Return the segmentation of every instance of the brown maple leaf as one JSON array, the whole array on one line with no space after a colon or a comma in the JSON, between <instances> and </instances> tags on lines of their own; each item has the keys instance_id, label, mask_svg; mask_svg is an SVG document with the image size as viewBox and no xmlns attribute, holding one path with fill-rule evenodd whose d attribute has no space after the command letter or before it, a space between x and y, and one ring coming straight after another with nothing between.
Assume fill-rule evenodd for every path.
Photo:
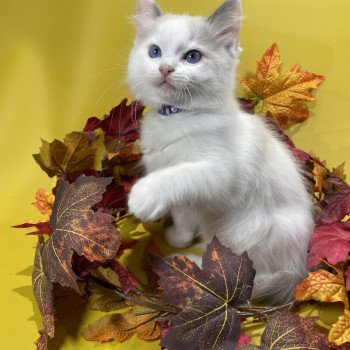
<instances>
[{"instance_id":1,"label":"brown maple leaf","mask_svg":"<svg viewBox=\"0 0 350 350\"><path fill-rule=\"evenodd\" d=\"M164 301L183 310L178 314L171 319L170 332L161 340L161 345L174 350L233 349L240 335L240 320L236 308L250 300L255 271L252 267L252 262L245 253L239 256L223 246L215 236L203 256L202 269L186 257L176 257L172 259L159 256L151 256L151 261L154 271L160 278L158 283L162 290L161 296Z\"/></svg>"},{"instance_id":2,"label":"brown maple leaf","mask_svg":"<svg viewBox=\"0 0 350 350\"><path fill-rule=\"evenodd\" d=\"M160 326L155 322L155 318L158 317L159 313L144 315L138 315L145 311L150 311L145 308L135 304L132 309L126 312L108 315L101 318L87 327L82 331L82 335L86 340L102 342L113 341L122 342L129 339L135 335L140 339L145 340L152 340L159 339L161 335Z\"/></svg>"},{"instance_id":3,"label":"brown maple leaf","mask_svg":"<svg viewBox=\"0 0 350 350\"><path fill-rule=\"evenodd\" d=\"M335 324L333 324L331 329L329 333L329 340L335 344L337 345L341 345L346 343L350 343L350 310L346 309L344 311L344 315L340 316L338 320Z\"/></svg>"},{"instance_id":4,"label":"brown maple leaf","mask_svg":"<svg viewBox=\"0 0 350 350\"><path fill-rule=\"evenodd\" d=\"M97 156L97 148L94 147L94 144L90 144L88 137L82 132L73 132L66 135L63 142L55 139L51 144L42 139L42 144L39 154L34 154L33 156L35 160L44 171L51 177L58 175L64 175L81 173L87 170L95 169L95 165Z\"/></svg>"},{"instance_id":5,"label":"brown maple leaf","mask_svg":"<svg viewBox=\"0 0 350 350\"><path fill-rule=\"evenodd\" d=\"M51 213L54 200L54 196L52 193L46 192L43 188L39 188L36 193L33 204L39 211L42 215L49 216Z\"/></svg>"},{"instance_id":6,"label":"brown maple leaf","mask_svg":"<svg viewBox=\"0 0 350 350\"><path fill-rule=\"evenodd\" d=\"M344 273L341 269L337 267L333 267L336 273L336 275L323 269L320 269L314 272L310 272L306 278L295 288L295 300L298 301L315 300L323 302L335 302L340 301L344 303L345 307L349 307L348 299L345 287Z\"/></svg>"},{"instance_id":7,"label":"brown maple leaf","mask_svg":"<svg viewBox=\"0 0 350 350\"><path fill-rule=\"evenodd\" d=\"M72 184L59 179L59 184L56 193L56 199L54 204L50 221L54 231L50 238L46 241L42 248L42 262L44 271L47 278L52 282L57 282L64 286L68 286L80 293L79 287L76 282L77 277L72 269L71 263L73 250L79 255L83 255L91 262L95 261L104 262L109 259L111 259L116 255L120 242L115 228L112 223L114 220L114 216L100 212L92 212L91 207L100 201L105 188L110 182L112 178L100 178L81 176Z\"/></svg>"},{"instance_id":8,"label":"brown maple leaf","mask_svg":"<svg viewBox=\"0 0 350 350\"><path fill-rule=\"evenodd\" d=\"M304 121L309 116L309 112L303 101L311 101L315 100L311 93L324 79L323 76L318 75L301 70L298 64L294 65L286 72L284 76L280 76L281 59L277 45L273 44L264 54L261 61L257 61L257 74L256 78L240 77L241 84L247 93L247 98L253 102L253 109L254 113L270 116L282 125L292 122L296 123Z\"/></svg>"}]
</instances>

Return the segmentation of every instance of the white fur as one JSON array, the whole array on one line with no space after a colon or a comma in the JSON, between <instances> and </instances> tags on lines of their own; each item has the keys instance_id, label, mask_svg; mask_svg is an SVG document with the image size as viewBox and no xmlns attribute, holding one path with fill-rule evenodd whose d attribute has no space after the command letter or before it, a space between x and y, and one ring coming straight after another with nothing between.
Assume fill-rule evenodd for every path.
<instances>
[{"instance_id":1,"label":"white fur","mask_svg":"<svg viewBox=\"0 0 350 350\"><path fill-rule=\"evenodd\" d=\"M165 237L172 246L181 247L191 244L196 231L205 243L209 242L214 234L225 244L239 254L247 250L257 272L253 293L254 298L268 298L277 303L291 298L293 286L299 278L305 274L305 263L308 243L313 226L310 200L298 168L289 152L266 125L261 117L249 115L241 111L232 96L235 67L238 61L238 27L240 19L240 4L238 0L227 0L216 16L222 16L223 33L217 30L219 17L215 19L215 31L212 23L201 17L166 15L155 15L158 11L150 11L153 25L146 37L138 35L130 57L127 80L136 98L152 109L142 124L141 143L147 175L133 186L129 199L129 210L137 217L145 221L158 219L170 212L174 220L174 226L167 230ZM168 77L173 89L158 85L163 79L158 67L163 63L172 65L176 70ZM189 49L199 49L203 54L202 60L196 64L189 64L181 58ZM156 112L162 104L168 104L184 109L185 112L165 117ZM148 48L153 44L159 45L163 54L161 58L152 59L148 55ZM230 27L228 21L234 21L232 27L232 46L227 43L227 31ZM151 0L139 0L139 7L155 6ZM226 41L219 40L223 34ZM226 12L231 11L232 17Z\"/></svg>"}]
</instances>

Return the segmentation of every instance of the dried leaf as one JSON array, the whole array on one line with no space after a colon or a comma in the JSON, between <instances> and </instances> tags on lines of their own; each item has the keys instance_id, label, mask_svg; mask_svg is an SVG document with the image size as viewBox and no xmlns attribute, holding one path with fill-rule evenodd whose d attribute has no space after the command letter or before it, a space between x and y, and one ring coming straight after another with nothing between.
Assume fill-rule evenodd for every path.
<instances>
[{"instance_id":1,"label":"dried leaf","mask_svg":"<svg viewBox=\"0 0 350 350\"><path fill-rule=\"evenodd\" d=\"M40 213L47 216L51 215L53 203L54 201L54 196L52 193L46 192L43 188L39 188L36 193L34 202L32 204L38 209Z\"/></svg>"},{"instance_id":2,"label":"dried leaf","mask_svg":"<svg viewBox=\"0 0 350 350\"><path fill-rule=\"evenodd\" d=\"M311 93L324 79L324 77L301 70L300 65L294 65L286 72L284 76L280 76L280 69L281 63L279 51L276 44L273 44L265 53L261 61L257 62L257 77L253 78L243 77L240 79L243 87L246 91L249 99L254 103L253 109L256 114L269 115L274 119L278 121L280 125L284 125L288 122L302 122L310 115L307 107L302 103L315 100Z\"/></svg>"},{"instance_id":3,"label":"dried leaf","mask_svg":"<svg viewBox=\"0 0 350 350\"><path fill-rule=\"evenodd\" d=\"M129 339L135 335L140 339L145 340L152 340L159 339L161 335L160 326L153 320L157 317L158 313L147 315L143 315L137 316L138 313L141 313L147 309L137 305L134 305L132 310L119 314L106 315L87 327L82 331L82 335L86 340L102 342L115 341L122 342Z\"/></svg>"},{"instance_id":4,"label":"dried leaf","mask_svg":"<svg viewBox=\"0 0 350 350\"><path fill-rule=\"evenodd\" d=\"M245 253L239 256L233 253L230 249L225 247L214 237L203 256L202 269L185 257L177 257L173 259L157 256L150 256L154 271L160 276L159 283L162 290L161 296L164 301L183 310L172 318L169 334L162 339L161 345L174 350L223 349L232 349L237 342L240 332L240 320L235 307L245 303L250 299L255 272L252 266L252 262Z\"/></svg>"},{"instance_id":5,"label":"dried leaf","mask_svg":"<svg viewBox=\"0 0 350 350\"><path fill-rule=\"evenodd\" d=\"M295 299L298 301L315 300L323 302L335 302L339 301L343 302L347 309L349 305L347 294L345 288L344 274L340 268L334 267L336 274L334 274L323 269L320 269L314 272L310 272L306 278L295 288Z\"/></svg>"},{"instance_id":6,"label":"dried leaf","mask_svg":"<svg viewBox=\"0 0 350 350\"><path fill-rule=\"evenodd\" d=\"M51 143L42 140L42 146L39 154L34 154L33 156L35 160L44 171L51 177L58 175L64 175L81 173L87 170L94 169L97 156L97 150L92 143L91 145L86 135L82 132L73 132L66 135L63 142L55 140Z\"/></svg>"},{"instance_id":7,"label":"dried leaf","mask_svg":"<svg viewBox=\"0 0 350 350\"><path fill-rule=\"evenodd\" d=\"M310 242L310 250L308 256L308 262L307 267L310 268L319 264L324 257L332 266L340 262L344 262L347 260L350 249L350 225L345 223L340 222L329 225L321 225L316 228Z\"/></svg>"},{"instance_id":8,"label":"dried leaf","mask_svg":"<svg viewBox=\"0 0 350 350\"><path fill-rule=\"evenodd\" d=\"M350 310L346 309L345 309L344 313L338 320L335 324L333 324L329 334L329 340L337 345L341 345L346 343L350 343Z\"/></svg>"},{"instance_id":9,"label":"dried leaf","mask_svg":"<svg viewBox=\"0 0 350 350\"><path fill-rule=\"evenodd\" d=\"M53 303L53 297L52 290L53 286L50 280L45 276L42 256L43 250L43 245L39 242L37 246L35 255L34 264L34 269L32 275L32 284L35 298L37 302L42 318L45 332L52 338L55 332L54 319L55 311ZM43 343L42 334L40 335L38 348L40 349L39 345Z\"/></svg>"},{"instance_id":10,"label":"dried leaf","mask_svg":"<svg viewBox=\"0 0 350 350\"><path fill-rule=\"evenodd\" d=\"M112 224L114 218L107 214L99 212L92 212L91 207L102 199L102 195L111 180L110 178L98 178L81 176L74 183L70 184L60 179L56 194L56 198L51 217L51 224L54 230L52 236L44 245L42 251L42 261L47 278L52 282L57 282L64 286L68 286L80 293L76 280L77 277L73 271L71 265L73 250L79 255L83 255L91 262L96 261L103 262L114 257L118 249L120 243L116 230Z\"/></svg>"}]
</instances>

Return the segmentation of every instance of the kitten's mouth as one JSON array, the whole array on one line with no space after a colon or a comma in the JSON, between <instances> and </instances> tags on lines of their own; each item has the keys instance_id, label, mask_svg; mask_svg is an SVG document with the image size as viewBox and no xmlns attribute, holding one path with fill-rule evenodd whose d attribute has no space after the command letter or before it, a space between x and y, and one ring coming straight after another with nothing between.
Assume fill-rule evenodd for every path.
<instances>
[{"instance_id":1,"label":"kitten's mouth","mask_svg":"<svg viewBox=\"0 0 350 350\"><path fill-rule=\"evenodd\" d=\"M161 82L158 86L166 89L175 89L175 88L169 81L165 80Z\"/></svg>"}]
</instances>

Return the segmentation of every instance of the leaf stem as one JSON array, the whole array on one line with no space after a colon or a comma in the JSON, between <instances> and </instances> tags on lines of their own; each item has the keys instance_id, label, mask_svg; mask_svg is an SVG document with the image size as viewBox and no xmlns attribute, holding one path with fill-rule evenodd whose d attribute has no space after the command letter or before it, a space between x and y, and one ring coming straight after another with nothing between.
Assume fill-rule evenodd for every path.
<instances>
[{"instance_id":1,"label":"leaf stem","mask_svg":"<svg viewBox=\"0 0 350 350\"><path fill-rule=\"evenodd\" d=\"M116 286L111 283L102 280L95 276L91 275L88 278L104 288L112 291L119 296L133 303L147 308L151 310L166 312L173 314L179 313L181 310L173 306L167 305L160 303L155 303L152 299L152 301L136 298L130 295L125 293L120 289ZM139 291L138 295L143 295Z\"/></svg>"}]
</instances>

